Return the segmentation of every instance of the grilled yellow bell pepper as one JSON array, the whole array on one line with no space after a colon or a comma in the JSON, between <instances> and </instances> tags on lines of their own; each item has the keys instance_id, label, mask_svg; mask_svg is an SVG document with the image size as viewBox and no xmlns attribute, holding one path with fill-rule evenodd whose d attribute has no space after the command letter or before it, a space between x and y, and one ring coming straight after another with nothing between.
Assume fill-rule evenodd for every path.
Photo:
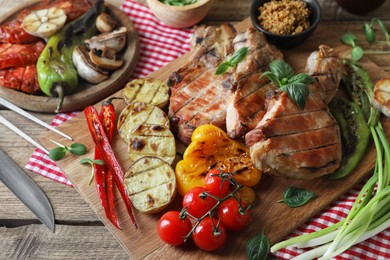
<instances>
[{"instance_id":1,"label":"grilled yellow bell pepper","mask_svg":"<svg viewBox=\"0 0 390 260\"><path fill-rule=\"evenodd\" d=\"M244 145L236 141L230 139L224 131L213 125L202 125L195 129L192 136L191 143L184 152L183 159L177 163L175 171L178 185L178 191L180 195L184 196L186 192L192 188L197 186L204 187L204 179L207 173L211 169L220 169L225 172L233 174L235 180L239 183L246 186L254 186L260 181L262 172L254 167L251 161L248 148Z\"/></svg>"}]
</instances>

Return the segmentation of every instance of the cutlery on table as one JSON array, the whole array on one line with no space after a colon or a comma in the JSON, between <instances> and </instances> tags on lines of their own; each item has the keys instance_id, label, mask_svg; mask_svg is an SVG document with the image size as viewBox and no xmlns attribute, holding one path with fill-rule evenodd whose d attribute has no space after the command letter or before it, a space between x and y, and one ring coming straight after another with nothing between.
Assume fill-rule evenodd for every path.
<instances>
[{"instance_id":1,"label":"cutlery on table","mask_svg":"<svg viewBox=\"0 0 390 260\"><path fill-rule=\"evenodd\" d=\"M40 221L44 224L53 232L55 226L53 209L47 197L34 181L21 169L16 165L14 161L10 158L0 149L0 179L5 185L9 189L37 216Z\"/></svg>"}]
</instances>

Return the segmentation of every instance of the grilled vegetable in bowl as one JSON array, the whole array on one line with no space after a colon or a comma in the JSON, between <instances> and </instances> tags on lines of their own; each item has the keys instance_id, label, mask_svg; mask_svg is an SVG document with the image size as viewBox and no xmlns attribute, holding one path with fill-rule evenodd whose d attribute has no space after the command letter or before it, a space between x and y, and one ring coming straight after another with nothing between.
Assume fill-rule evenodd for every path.
<instances>
[{"instance_id":1,"label":"grilled vegetable in bowl","mask_svg":"<svg viewBox=\"0 0 390 260\"><path fill-rule=\"evenodd\" d=\"M109 77L108 71L107 71L101 68L92 62L92 61L85 46L77 45L73 51L72 56L72 60L77 70L78 75L82 78L86 80L91 83L96 84L103 81Z\"/></svg>"},{"instance_id":2,"label":"grilled vegetable in bowl","mask_svg":"<svg viewBox=\"0 0 390 260\"><path fill-rule=\"evenodd\" d=\"M126 43L126 31L127 33L126 27L121 27L111 32L104 33L94 36L86 41L85 39L85 43L89 49L97 49L102 50L107 47L113 49L117 52L119 52L125 47Z\"/></svg>"},{"instance_id":3,"label":"grilled vegetable in bowl","mask_svg":"<svg viewBox=\"0 0 390 260\"><path fill-rule=\"evenodd\" d=\"M103 12L97 17L96 24L97 29L102 33L109 32L113 31L115 29L120 26L119 25L118 22L109 15L107 13Z\"/></svg>"},{"instance_id":4,"label":"grilled vegetable in bowl","mask_svg":"<svg viewBox=\"0 0 390 260\"><path fill-rule=\"evenodd\" d=\"M23 20L22 26L24 30L26 30L30 34L44 39L48 39L52 35L62 28L65 24L67 17L65 12L63 9L52 7L48 9L44 9L33 11L26 16Z\"/></svg>"},{"instance_id":5,"label":"grilled vegetable in bowl","mask_svg":"<svg viewBox=\"0 0 390 260\"><path fill-rule=\"evenodd\" d=\"M97 32L95 26L84 27L81 33L76 34L72 31L81 29L74 26L83 20L82 24L86 25L92 22L93 25L97 15L104 9L103 0L99 0L95 3L95 7L89 10L82 16L78 19L68 24L50 38L45 48L42 52L37 63L38 81L42 92L49 96L54 96L59 98L56 112L61 111L63 100L65 95L74 92L78 85L78 74L72 60L73 51L76 46L81 44L84 40L89 38Z\"/></svg>"}]
</instances>

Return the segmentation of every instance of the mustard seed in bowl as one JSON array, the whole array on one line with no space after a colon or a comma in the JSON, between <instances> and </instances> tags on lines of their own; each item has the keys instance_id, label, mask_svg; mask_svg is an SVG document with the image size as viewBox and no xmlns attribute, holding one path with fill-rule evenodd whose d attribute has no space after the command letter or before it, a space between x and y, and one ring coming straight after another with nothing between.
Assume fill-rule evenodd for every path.
<instances>
[{"instance_id":1,"label":"mustard seed in bowl","mask_svg":"<svg viewBox=\"0 0 390 260\"><path fill-rule=\"evenodd\" d=\"M310 27L310 22L309 18L310 14L310 10L305 2L298 0L273 0L259 7L260 14L258 18L260 26L261 26L266 30L274 34L281 35L291 35L299 33L305 30Z\"/></svg>"}]
</instances>

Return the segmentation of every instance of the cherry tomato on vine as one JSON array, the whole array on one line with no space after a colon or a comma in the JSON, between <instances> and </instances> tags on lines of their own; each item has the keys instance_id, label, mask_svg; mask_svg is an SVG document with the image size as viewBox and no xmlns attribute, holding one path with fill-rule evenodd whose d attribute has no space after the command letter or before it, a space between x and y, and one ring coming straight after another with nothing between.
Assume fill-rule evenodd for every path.
<instances>
[{"instance_id":1,"label":"cherry tomato on vine","mask_svg":"<svg viewBox=\"0 0 390 260\"><path fill-rule=\"evenodd\" d=\"M207 217L203 219L195 229L192 235L195 244L201 249L207 251L212 251L217 249L221 247L224 243L227 237L226 230L222 223L218 223L218 219L214 218Z\"/></svg>"},{"instance_id":2,"label":"cherry tomato on vine","mask_svg":"<svg viewBox=\"0 0 390 260\"><path fill-rule=\"evenodd\" d=\"M158 233L161 239L165 242L171 245L176 246L180 245L184 243L184 237L188 235L192 228L192 224L188 217L183 218L185 219L180 219L180 212L176 211L169 211L162 215L158 223Z\"/></svg>"},{"instance_id":3,"label":"cherry tomato on vine","mask_svg":"<svg viewBox=\"0 0 390 260\"><path fill-rule=\"evenodd\" d=\"M207 174L205 178L205 187L210 193L211 194L220 197L225 196L228 192L230 185L230 181L229 183L228 177L224 177L220 174L223 172L217 169L213 169L215 170L210 170Z\"/></svg>"},{"instance_id":4,"label":"cherry tomato on vine","mask_svg":"<svg viewBox=\"0 0 390 260\"><path fill-rule=\"evenodd\" d=\"M240 210L240 204L236 199L232 198L231 198L221 203L221 204L218 209L218 216L220 220L224 225L227 229L234 230L240 230L244 228L246 226L250 219L250 210L248 209L243 209L241 213ZM242 201L241 203L244 208L246 206Z\"/></svg>"},{"instance_id":5,"label":"cherry tomato on vine","mask_svg":"<svg viewBox=\"0 0 390 260\"><path fill-rule=\"evenodd\" d=\"M202 187L195 187L188 191L183 198L182 204L183 208L187 208L187 212L193 216L197 218L199 218L206 214L217 202L217 200L209 196L205 195L206 189Z\"/></svg>"},{"instance_id":6,"label":"cherry tomato on vine","mask_svg":"<svg viewBox=\"0 0 390 260\"><path fill-rule=\"evenodd\" d=\"M239 200L247 205L253 204L256 198L256 194L253 189L247 186L243 186L242 188L237 191L236 195Z\"/></svg>"}]
</instances>

